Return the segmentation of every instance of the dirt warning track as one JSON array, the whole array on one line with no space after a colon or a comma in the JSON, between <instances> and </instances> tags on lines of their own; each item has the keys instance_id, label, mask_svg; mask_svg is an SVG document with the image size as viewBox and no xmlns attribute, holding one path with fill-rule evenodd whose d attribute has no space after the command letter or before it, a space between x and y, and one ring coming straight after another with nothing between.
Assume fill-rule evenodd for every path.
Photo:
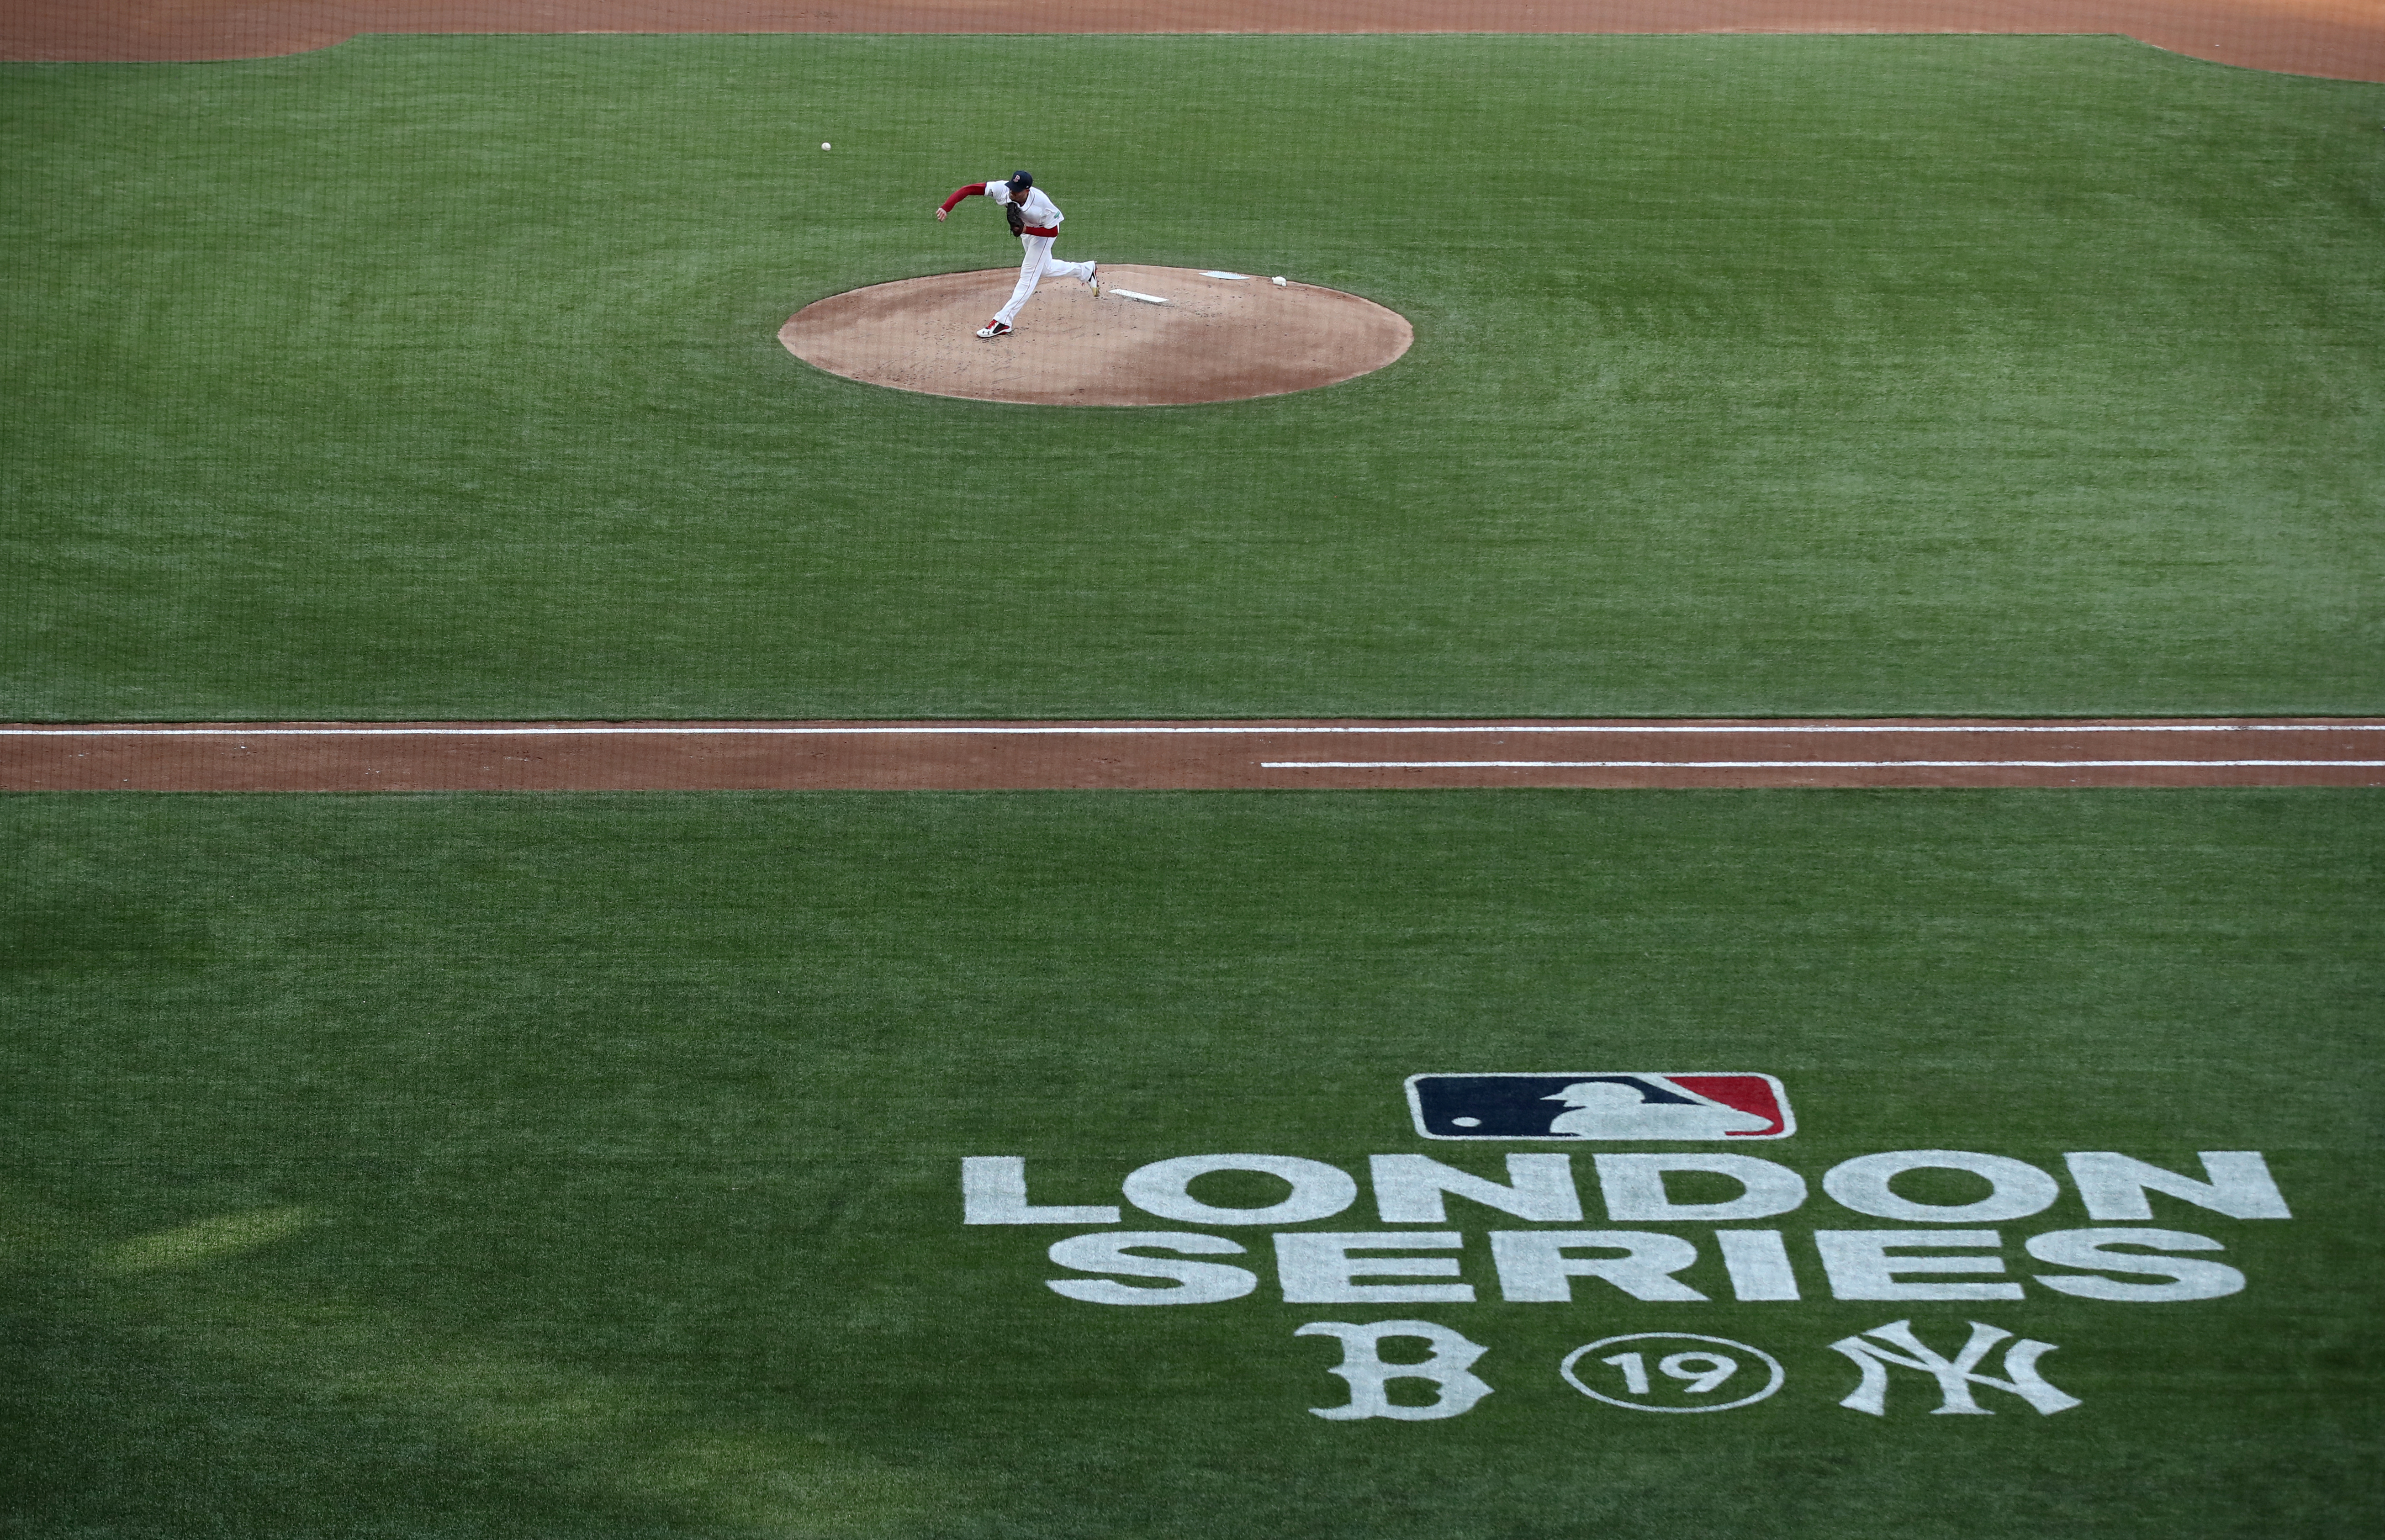
<instances>
[{"instance_id":1,"label":"dirt warning track","mask_svg":"<svg viewBox=\"0 0 2385 1540\"><path fill-rule=\"evenodd\" d=\"M2060 787L2385 786L2385 719L2087 720L1912 719L1830 720L1448 720L22 724L0 726L0 791L347 792L718 790L1069 790L1579 788Z\"/></svg>"}]
</instances>

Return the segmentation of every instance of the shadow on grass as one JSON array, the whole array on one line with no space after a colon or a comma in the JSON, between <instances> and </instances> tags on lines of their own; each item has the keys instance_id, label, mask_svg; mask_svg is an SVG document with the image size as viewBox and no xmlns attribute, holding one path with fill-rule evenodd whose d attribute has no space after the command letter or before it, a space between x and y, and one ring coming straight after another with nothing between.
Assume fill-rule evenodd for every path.
<instances>
[{"instance_id":1,"label":"shadow on grass","mask_svg":"<svg viewBox=\"0 0 2385 1540\"><path fill-rule=\"evenodd\" d=\"M730 1428L695 1401L443 1333L386 1311L253 1286L231 1259L127 1272L121 1245L81 1265L16 1271L0 1326L0 1375L11 1388L0 1446L11 1536L596 1536L877 1535L933 1530L944 1484L841 1448L824 1433L761 1435ZM165 1237L147 1249L170 1254L189 1238Z\"/></svg>"}]
</instances>

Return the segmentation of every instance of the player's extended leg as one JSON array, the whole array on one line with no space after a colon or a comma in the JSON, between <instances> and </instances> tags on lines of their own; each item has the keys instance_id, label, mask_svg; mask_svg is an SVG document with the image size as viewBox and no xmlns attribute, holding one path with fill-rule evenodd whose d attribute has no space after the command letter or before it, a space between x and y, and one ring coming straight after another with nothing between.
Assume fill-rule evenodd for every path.
<instances>
[{"instance_id":1,"label":"player's extended leg","mask_svg":"<svg viewBox=\"0 0 2385 1540\"><path fill-rule=\"evenodd\" d=\"M1054 238L1030 235L1021 237L1024 253L1018 280L1010 299L993 319L999 324L1007 326L1014 322L1018 312L1034 292L1046 269Z\"/></svg>"}]
</instances>

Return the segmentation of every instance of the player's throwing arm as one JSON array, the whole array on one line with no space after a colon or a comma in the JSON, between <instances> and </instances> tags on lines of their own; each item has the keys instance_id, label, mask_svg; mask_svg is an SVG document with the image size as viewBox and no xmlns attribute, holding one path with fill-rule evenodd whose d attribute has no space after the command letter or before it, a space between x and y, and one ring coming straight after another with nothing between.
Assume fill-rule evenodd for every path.
<instances>
[{"instance_id":1,"label":"player's throwing arm","mask_svg":"<svg viewBox=\"0 0 2385 1540\"><path fill-rule=\"evenodd\" d=\"M1002 206L1012 233L1022 241L1023 252L1019 277L1010 299L976 335L988 341L1011 333L1014 321L1045 273L1081 279L1098 297L1097 263L1056 261L1050 256L1065 215L1035 183L1031 175L1023 169L1013 172L1006 181L974 183L956 188L934 212L940 223L964 197L983 195Z\"/></svg>"}]
</instances>

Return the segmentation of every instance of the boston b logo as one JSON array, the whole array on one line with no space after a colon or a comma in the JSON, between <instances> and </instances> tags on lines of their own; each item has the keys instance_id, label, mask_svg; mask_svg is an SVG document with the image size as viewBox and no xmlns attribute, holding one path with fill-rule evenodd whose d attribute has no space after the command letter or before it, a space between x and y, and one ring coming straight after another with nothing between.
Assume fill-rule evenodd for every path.
<instances>
[{"instance_id":1,"label":"boston b logo","mask_svg":"<svg viewBox=\"0 0 2385 1540\"><path fill-rule=\"evenodd\" d=\"M1416 1129L1424 1137L1436 1139L1682 1141L1783 1138L1795 1132L1793 1120L1781 1082L1767 1074L1741 1072L1589 1072L1575 1073L1419 1074L1405 1082Z\"/></svg>"}]
</instances>

